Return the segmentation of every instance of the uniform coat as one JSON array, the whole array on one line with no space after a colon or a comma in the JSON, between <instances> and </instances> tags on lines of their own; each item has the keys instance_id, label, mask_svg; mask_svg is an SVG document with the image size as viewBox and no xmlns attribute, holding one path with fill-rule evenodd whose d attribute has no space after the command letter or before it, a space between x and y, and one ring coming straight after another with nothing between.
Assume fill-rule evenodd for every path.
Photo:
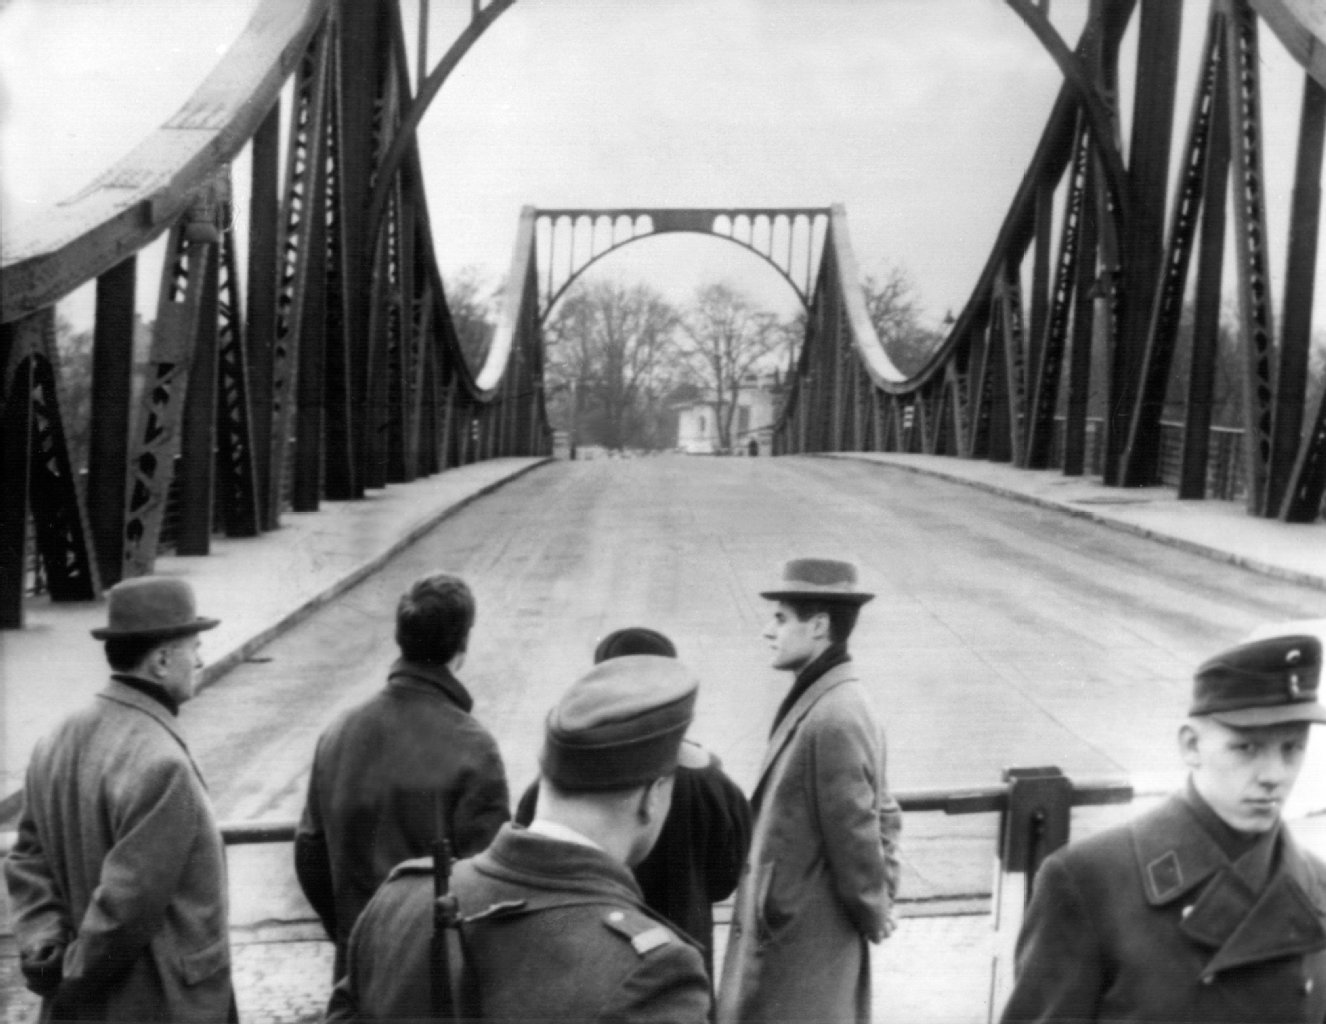
<instances>
[{"instance_id":1,"label":"uniform coat","mask_svg":"<svg viewBox=\"0 0 1326 1024\"><path fill-rule=\"evenodd\" d=\"M648 906L678 927L703 949L707 973L712 973L713 904L729 897L736 887L751 839L750 807L747 798L723 770L718 756L693 744L691 748L708 761L702 766L679 765L675 775L671 806L653 849L632 871ZM537 782L527 789L517 809L516 822L528 825L537 813Z\"/></svg>"},{"instance_id":2,"label":"uniform coat","mask_svg":"<svg viewBox=\"0 0 1326 1024\"><path fill-rule=\"evenodd\" d=\"M886 785L884 733L850 660L830 668L801 694L773 732L752 801L755 817L752 843L737 895L719 995L717 1020L723 1024L753 1021L861 1021L870 1019L870 974L868 941L880 941L898 884L896 844L902 816Z\"/></svg>"},{"instance_id":3,"label":"uniform coat","mask_svg":"<svg viewBox=\"0 0 1326 1024\"><path fill-rule=\"evenodd\" d=\"M387 686L361 705L342 714L318 739L305 809L297 831L295 853L297 874L302 888L337 947L336 976L343 965L344 948L356 918L393 867L405 860L429 854L442 829L456 856L467 856L484 849L511 813L504 766L495 739L469 713L473 701L462 684L447 670L399 661L392 667Z\"/></svg>"},{"instance_id":4,"label":"uniform coat","mask_svg":"<svg viewBox=\"0 0 1326 1024\"><path fill-rule=\"evenodd\" d=\"M672 1024L705 1024L711 1002L699 951L647 908L629 871L602 851L506 826L486 852L456 865L451 881L464 919L462 933L483 1019L503 1021L652 1022ZM351 937L347 973L333 991L327 1022L425 1020L430 1014L429 948L432 931L432 861L419 860L400 865L366 908Z\"/></svg>"},{"instance_id":5,"label":"uniform coat","mask_svg":"<svg viewBox=\"0 0 1326 1024\"><path fill-rule=\"evenodd\" d=\"M1248 855L1232 865L1187 798L1177 796L1134 821L1067 846L1046 859L1039 872L1017 945L1017 978L1002 1017L1004 1022L1113 1022L1200 1021L1206 1024L1321 1022L1326 1018L1326 867L1298 847L1285 827L1263 847L1273 858L1257 872L1268 879L1260 887L1248 885Z\"/></svg>"},{"instance_id":6,"label":"uniform coat","mask_svg":"<svg viewBox=\"0 0 1326 1024\"><path fill-rule=\"evenodd\" d=\"M87 709L74 713L36 746L30 761L17 840L5 864L20 952L30 953L48 944L63 948L63 982L56 996L43 1001L43 1020L210 1022L230 1020L233 1006L224 851L205 786L170 713L152 697L114 679Z\"/></svg>"}]
</instances>

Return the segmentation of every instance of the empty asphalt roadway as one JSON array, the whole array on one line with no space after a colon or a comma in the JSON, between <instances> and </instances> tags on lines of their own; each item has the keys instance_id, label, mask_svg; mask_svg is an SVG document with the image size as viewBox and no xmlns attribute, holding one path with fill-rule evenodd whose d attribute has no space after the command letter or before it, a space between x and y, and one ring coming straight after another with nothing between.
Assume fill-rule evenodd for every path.
<instances>
[{"instance_id":1,"label":"empty asphalt roadway","mask_svg":"<svg viewBox=\"0 0 1326 1024\"><path fill-rule=\"evenodd\" d=\"M499 737L514 789L534 778L542 718L561 690L586 666L598 636L621 625L648 624L669 634L704 681L694 735L720 754L733 778L749 790L787 677L771 670L760 633L769 605L757 596L788 555L814 554L852 559L877 598L865 608L853 643L889 731L891 784L900 789L994 785L1007 765L1055 765L1077 778L1130 778L1141 791L1167 788L1175 778L1173 735L1195 663L1266 621L1321 616L1322 593L950 482L850 460L656 457L549 463L463 509L377 573L282 636L185 707L185 725L224 820L287 819L298 815L316 735L336 712L379 688L393 656L394 601L415 577L437 568L462 574L477 592L478 619L463 677L476 697L475 712ZM989 891L992 822L936 819L909 825L908 890L915 899ZM285 917L272 889L263 888L251 910L259 917Z\"/></svg>"}]
</instances>

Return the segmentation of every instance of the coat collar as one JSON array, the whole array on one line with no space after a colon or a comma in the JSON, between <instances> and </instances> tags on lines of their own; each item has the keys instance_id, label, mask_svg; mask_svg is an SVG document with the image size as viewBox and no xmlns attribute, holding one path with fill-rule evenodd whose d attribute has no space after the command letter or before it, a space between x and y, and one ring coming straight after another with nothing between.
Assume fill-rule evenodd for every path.
<instances>
[{"instance_id":1,"label":"coat collar","mask_svg":"<svg viewBox=\"0 0 1326 1024\"><path fill-rule=\"evenodd\" d=\"M201 783L206 789L206 783L179 729L177 721L164 706L150 696L112 677L105 688L96 697L140 711L160 724L180 746Z\"/></svg>"},{"instance_id":2,"label":"coat collar","mask_svg":"<svg viewBox=\"0 0 1326 1024\"><path fill-rule=\"evenodd\" d=\"M770 770L806 715L825 694L840 685L858 678L854 665L851 660L832 667L808 688L794 703L771 736L760 770L752 801L758 801Z\"/></svg>"},{"instance_id":3,"label":"coat collar","mask_svg":"<svg viewBox=\"0 0 1326 1024\"><path fill-rule=\"evenodd\" d=\"M445 666L435 666L399 659L393 665L389 673L388 684L390 688L408 689L417 692L442 695L466 713L472 710L473 700L466 687Z\"/></svg>"},{"instance_id":4,"label":"coat collar","mask_svg":"<svg viewBox=\"0 0 1326 1024\"><path fill-rule=\"evenodd\" d=\"M1236 862L1230 861L1185 800L1175 795L1160 807L1136 819L1131 827L1134 849L1147 900L1155 908L1193 897L1183 909L1180 930L1195 942L1215 951L1200 973L1203 980L1230 968L1287 956L1300 955L1326 948L1326 888L1318 871L1298 847L1288 829L1281 826L1271 846L1258 846ZM1265 885L1256 888L1256 877L1267 872ZM1256 860L1273 856L1267 867Z\"/></svg>"},{"instance_id":5,"label":"coat collar","mask_svg":"<svg viewBox=\"0 0 1326 1024\"><path fill-rule=\"evenodd\" d=\"M182 746L187 747L175 719L166 707L149 695L113 677L97 696L103 699L139 710L160 723Z\"/></svg>"},{"instance_id":6,"label":"coat collar","mask_svg":"<svg viewBox=\"0 0 1326 1024\"><path fill-rule=\"evenodd\" d=\"M591 902L605 898L639 904L643 902L641 891L631 871L601 849L555 839L508 823L502 826L488 849L474 858L473 863L478 872L493 879L519 887L548 890L555 896L592 897Z\"/></svg>"}]
</instances>

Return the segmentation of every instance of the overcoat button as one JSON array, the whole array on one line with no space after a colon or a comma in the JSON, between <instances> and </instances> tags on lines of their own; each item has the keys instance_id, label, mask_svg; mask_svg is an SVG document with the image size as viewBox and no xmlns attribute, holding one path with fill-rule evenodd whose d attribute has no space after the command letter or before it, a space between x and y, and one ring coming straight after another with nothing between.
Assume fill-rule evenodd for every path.
<instances>
[{"instance_id":1,"label":"overcoat button","mask_svg":"<svg viewBox=\"0 0 1326 1024\"><path fill-rule=\"evenodd\" d=\"M1314 982L1312 978L1308 978L1303 982L1302 990L1304 995L1310 995L1314 987Z\"/></svg>"},{"instance_id":2,"label":"overcoat button","mask_svg":"<svg viewBox=\"0 0 1326 1024\"><path fill-rule=\"evenodd\" d=\"M1209 985L1213 984L1214 980L1214 975L1207 975L1202 977L1202 983L1205 985Z\"/></svg>"},{"instance_id":3,"label":"overcoat button","mask_svg":"<svg viewBox=\"0 0 1326 1024\"><path fill-rule=\"evenodd\" d=\"M614 911L609 914L608 919L613 922L619 922L624 919L624 914L619 911Z\"/></svg>"}]
</instances>

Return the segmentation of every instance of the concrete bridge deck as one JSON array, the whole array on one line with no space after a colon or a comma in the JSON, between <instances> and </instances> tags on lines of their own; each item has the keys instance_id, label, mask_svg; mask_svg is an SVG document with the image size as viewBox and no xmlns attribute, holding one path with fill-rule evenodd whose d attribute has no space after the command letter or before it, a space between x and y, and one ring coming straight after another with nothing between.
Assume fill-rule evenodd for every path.
<instances>
[{"instance_id":1,"label":"concrete bridge deck","mask_svg":"<svg viewBox=\"0 0 1326 1024\"><path fill-rule=\"evenodd\" d=\"M853 455L832 460L642 460L642 465L549 467L518 483L540 460L483 463L287 520L282 530L256 541L221 542L211 558L164 559L158 570L191 579L206 611L226 620L208 639L209 684L226 677L186 710L185 726L226 819L290 818L297 813L312 735L336 707L380 685L380 667L351 692L333 688L335 651L316 664L314 616L344 596L342 618L390 611L400 581L443 558L479 581L537 557L567 573L541 594L520 594L509 581L480 590L479 644L473 660L486 681L475 711L495 727L515 788L532 776L536 725L551 698L575 674L574 656L544 665L538 694L501 690L500 678L536 652L547 659L551 633L567 633L577 657L596 634L647 607L671 608L669 627L707 681L697 731L748 789L777 693L767 685L758 640L728 652L705 621L723 613L740 621L724 634L756 633L763 605L754 596L753 563L773 568L787 545L811 544L824 509L803 494L791 495L787 511L767 508L769 488L792 474L810 474L831 502L844 490L919 489L938 511L930 533L887 512L852 544L875 553L869 569L888 620L862 639L862 659L888 668L887 721L894 787L993 784L1001 764L1060 763L1069 773L1126 774L1144 791L1171 783L1168 750L1151 750L1166 724L1151 728L1128 702L1180 689L1196 654L1237 639L1260 618L1326 616L1326 532L1253 519L1224 503L1179 503L1163 490L1129 491L987 463L904 455ZM982 1020L991 938L987 917L993 823L916 821L908 822L905 924L878 957L880 1019L912 1022ZM290 882L288 848L232 850L240 1005L246 1020L313 1020L326 994L329 950ZM86 631L103 621L102 606L33 608L28 631L0 635L0 711L4 724L4 796L13 796L35 736L99 686L105 669ZM1072 559L1120 560L1104 574L1136 580L1140 601L1152 575L1164 579L1146 600L1175 606L1171 623L1122 626L1106 612L1076 628L1124 651L1136 680L1096 695L1075 673L1079 658L991 635L997 629L1090 616L1092 593L1069 605L1059 579ZM1023 529L1054 536L1025 580L1005 587L956 579L930 593L924 616L903 593L928 573L961 572L942 551L961 544L964 519L1002 518L995 531L1005 545ZM524 521L497 497L469 508L452 530L428 531L474 498L503 484L587 520L576 529L624 532L625 548L583 574L571 554L586 535L534 516ZM691 495L659 501L668 535L649 536L650 516L631 511L654 472L669 481L701 475L705 500L746 525L728 536L694 539L717 528ZM0 1023L35 1020L33 1002L18 987L0 908ZM272 720L254 744L284 750L288 765L248 750L227 752L229 732L241 718ZM274 714L272 677L301 694L326 695L307 715ZM1001 677L1009 706L1001 711L975 699L980 673ZM628 486L606 513L583 492L616 478ZM1114 532L1076 524L1063 513L1143 536L1117 549ZM380 627L370 658L389 661L389 632ZM1205 590L1246 591L1246 599L1224 607ZM997 730L1006 749L983 748L983 732ZM978 614L984 600L1026 604ZM937 547L931 553L904 550L921 536ZM665 549L632 561L632 545ZM298 659L311 660L300 680L289 678ZM1311 792L1299 812L1326 804ZM1174 643L1159 665L1140 667ZM457 534L449 547L432 547L447 533ZM1025 503L993 502L981 490ZM745 476L749 489L722 483Z\"/></svg>"}]
</instances>

